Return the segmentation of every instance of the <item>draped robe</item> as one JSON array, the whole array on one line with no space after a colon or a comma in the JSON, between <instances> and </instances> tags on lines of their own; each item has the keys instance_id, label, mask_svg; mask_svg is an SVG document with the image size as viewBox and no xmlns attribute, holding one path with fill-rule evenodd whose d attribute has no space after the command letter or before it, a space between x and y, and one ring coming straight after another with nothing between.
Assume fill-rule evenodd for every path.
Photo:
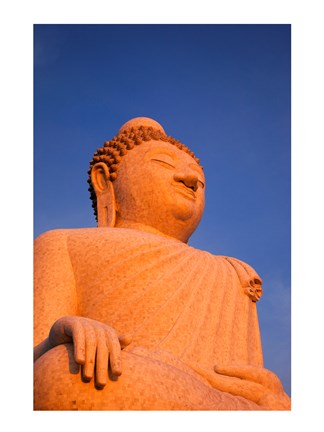
<instances>
[{"instance_id":1,"label":"draped robe","mask_svg":"<svg viewBox=\"0 0 324 432\"><path fill-rule=\"evenodd\" d=\"M64 393L63 378L60 385L52 378L61 372L52 367L53 359L57 355L56 364L68 360L70 369L66 373L66 380L72 379L65 388L72 389L69 409L258 409L258 405L241 397L222 392L213 386L208 378L214 374L214 366L233 364L263 366L261 342L255 301L259 299L261 279L250 266L234 258L218 256L191 247L179 241L156 234L129 229L115 228L63 230L73 270L78 301L79 315L103 322L114 328L118 334L132 335L132 343L123 350L123 375L117 379L112 379L105 390L96 390L93 384L84 383L70 371L77 371L69 352L63 352L61 347L54 348L39 359L40 364L35 383L50 379L52 391ZM86 402L87 397L91 399L91 403Z\"/></svg>"}]
</instances>

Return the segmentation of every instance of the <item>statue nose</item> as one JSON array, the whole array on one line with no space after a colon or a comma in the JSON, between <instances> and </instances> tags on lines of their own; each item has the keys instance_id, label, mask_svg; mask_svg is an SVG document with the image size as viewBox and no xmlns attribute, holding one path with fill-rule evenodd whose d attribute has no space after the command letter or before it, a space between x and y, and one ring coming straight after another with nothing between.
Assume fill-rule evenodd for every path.
<instances>
[{"instance_id":1,"label":"statue nose","mask_svg":"<svg viewBox=\"0 0 324 432\"><path fill-rule=\"evenodd\" d=\"M198 189L198 176L192 173L188 173L182 172L184 173L179 172L181 173L175 173L174 175L174 179L175 181L183 183L185 186L195 191Z\"/></svg>"}]
</instances>

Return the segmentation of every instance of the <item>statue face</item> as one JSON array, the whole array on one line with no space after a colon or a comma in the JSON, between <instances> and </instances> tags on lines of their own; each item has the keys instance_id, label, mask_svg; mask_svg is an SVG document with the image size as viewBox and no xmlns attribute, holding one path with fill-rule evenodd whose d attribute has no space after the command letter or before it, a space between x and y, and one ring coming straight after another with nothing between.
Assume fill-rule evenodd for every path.
<instances>
[{"instance_id":1,"label":"statue face","mask_svg":"<svg viewBox=\"0 0 324 432\"><path fill-rule=\"evenodd\" d=\"M114 183L117 205L117 220L130 221L150 226L165 234L186 242L198 225L203 213L204 205L204 198L205 178L202 169L190 155L171 144L159 141L150 141L141 144L130 151L123 157L118 170L118 176Z\"/></svg>"}]
</instances>

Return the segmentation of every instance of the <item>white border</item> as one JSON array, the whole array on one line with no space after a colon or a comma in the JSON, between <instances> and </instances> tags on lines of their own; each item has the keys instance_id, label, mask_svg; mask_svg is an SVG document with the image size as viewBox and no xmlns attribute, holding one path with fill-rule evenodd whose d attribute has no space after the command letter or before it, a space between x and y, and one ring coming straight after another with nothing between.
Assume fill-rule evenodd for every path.
<instances>
[{"instance_id":1,"label":"white border","mask_svg":"<svg viewBox=\"0 0 324 432\"><path fill-rule=\"evenodd\" d=\"M3 273L1 322L2 336L1 366L3 423L9 425L9 430L16 430L23 421L23 427L31 426L35 430L45 429L49 431L69 427L79 430L86 430L90 428L150 430L171 429L238 430L282 430L295 425L308 426L316 423L316 415L320 412L322 396L320 391L323 386L321 353L322 335L318 331L322 327L323 281L320 273L322 266L320 249L323 244L323 223L322 160L320 150L323 145L322 119L323 115L323 65L322 54L323 28L319 1L298 2L281 0L263 1L186 1L166 0L162 2L146 1L78 1L58 0L54 1L8 1L6 6L1 5L1 55L2 59L1 82L2 126L1 160L5 166L4 172L1 228ZM33 120L32 103L32 43L34 23L97 23L184 23L236 24L243 23L272 24L277 23L292 24L293 80L293 225L293 351L292 355L293 377L292 383L293 411L286 413L235 413L231 412L157 413L33 413L30 392L32 377L25 372L30 369L31 334L24 335L26 328L31 329L32 233Z\"/></svg>"}]
</instances>

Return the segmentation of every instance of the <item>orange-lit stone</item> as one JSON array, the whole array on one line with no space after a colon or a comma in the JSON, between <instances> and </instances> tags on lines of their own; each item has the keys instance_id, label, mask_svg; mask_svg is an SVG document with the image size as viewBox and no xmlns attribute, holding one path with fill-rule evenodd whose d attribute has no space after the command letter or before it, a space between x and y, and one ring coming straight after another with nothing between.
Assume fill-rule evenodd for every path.
<instances>
[{"instance_id":1,"label":"orange-lit stone","mask_svg":"<svg viewBox=\"0 0 324 432\"><path fill-rule=\"evenodd\" d=\"M198 225L204 210L205 177L196 157L181 143L166 135L162 127L152 119L138 118L126 123L115 138L97 151L91 164L89 182L99 228L49 231L35 240L35 406L36 410L241 410L290 409L290 401L276 375L263 368L262 352L256 307L256 302L261 296L261 279L250 266L234 258L213 255L190 247L187 242Z\"/></svg>"}]
</instances>

